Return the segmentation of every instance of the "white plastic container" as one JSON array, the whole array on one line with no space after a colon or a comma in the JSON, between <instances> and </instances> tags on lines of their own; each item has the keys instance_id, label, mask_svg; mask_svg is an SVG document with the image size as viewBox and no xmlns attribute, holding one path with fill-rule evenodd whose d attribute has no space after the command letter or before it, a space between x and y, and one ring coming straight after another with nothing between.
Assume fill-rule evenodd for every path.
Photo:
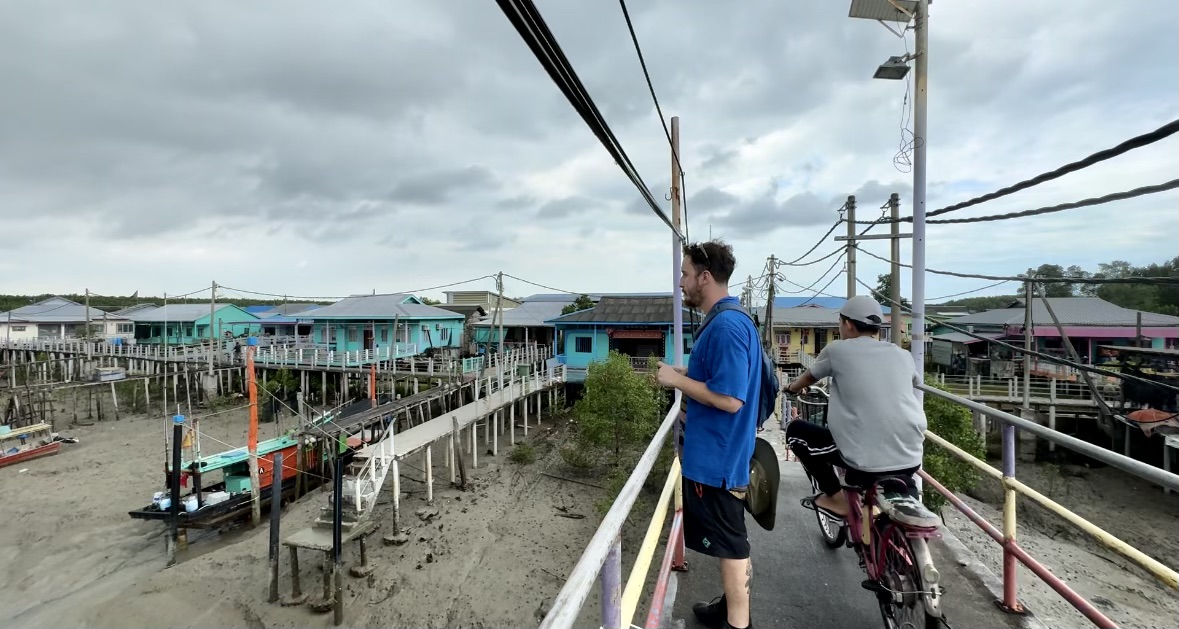
<instances>
[{"instance_id":1,"label":"white plastic container","mask_svg":"<svg viewBox=\"0 0 1179 629\"><path fill-rule=\"evenodd\" d=\"M195 511L199 508L197 496L190 496L184 499L183 504L185 511L190 513Z\"/></svg>"},{"instance_id":2,"label":"white plastic container","mask_svg":"<svg viewBox=\"0 0 1179 629\"><path fill-rule=\"evenodd\" d=\"M219 504L228 500L230 496L228 492L220 491L210 492L205 495L205 505L208 506Z\"/></svg>"},{"instance_id":3,"label":"white plastic container","mask_svg":"<svg viewBox=\"0 0 1179 629\"><path fill-rule=\"evenodd\" d=\"M171 504L171 500L170 496L165 495L160 499L158 504L161 511L166 511L170 509Z\"/></svg>"}]
</instances>

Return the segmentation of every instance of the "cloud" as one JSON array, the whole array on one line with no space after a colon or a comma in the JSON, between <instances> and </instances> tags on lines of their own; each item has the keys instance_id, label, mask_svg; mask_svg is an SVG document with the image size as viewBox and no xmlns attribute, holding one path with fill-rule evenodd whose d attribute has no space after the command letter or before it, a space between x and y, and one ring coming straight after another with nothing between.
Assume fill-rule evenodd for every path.
<instances>
[{"instance_id":1,"label":"cloud","mask_svg":"<svg viewBox=\"0 0 1179 629\"><path fill-rule=\"evenodd\" d=\"M10 242L0 250L0 267L22 270L5 279L4 292L180 293L250 268L251 291L341 294L443 284L504 269L531 280L587 292L665 290L670 286L668 230L583 122L494 3L370 2L339 6L272 1L143 4L129 0L63 5L48 0L9 5L1 22L0 119L0 218ZM758 273L765 257L804 251L825 234L848 195L856 195L858 220L874 219L892 192L899 193L903 215L913 212L912 175L893 166L913 92L911 81L872 81L872 70L887 57L913 51L912 33L901 41L870 21L847 19L845 4L750 1L738 11L708 0L654 0L629 7L662 110L680 119L687 225L694 239L710 232L735 244L740 276ZM930 18L928 210L1008 186L1171 121L1179 104L1179 6L1161 4L1147 19L1131 4L1078 0L1069 12L999 0L983 5L937 3ZM1142 264L1174 256L1174 242L1156 235L1176 232L1174 192L1049 216L970 225L929 225L928 264L935 268L1013 274L1045 262L1086 266L1118 257ZM669 214L670 149L619 10L599 3L554 3L541 9L546 22L662 211ZM1174 137L1065 178L959 212L970 217L1026 209L1169 181L1179 164ZM930 275L928 295L975 289L979 282ZM791 279L809 286L828 265L791 269ZM886 269L863 256L858 271L869 279ZM840 246L831 240L815 251L816 258ZM887 256L887 242L865 244Z\"/></svg>"}]
</instances>

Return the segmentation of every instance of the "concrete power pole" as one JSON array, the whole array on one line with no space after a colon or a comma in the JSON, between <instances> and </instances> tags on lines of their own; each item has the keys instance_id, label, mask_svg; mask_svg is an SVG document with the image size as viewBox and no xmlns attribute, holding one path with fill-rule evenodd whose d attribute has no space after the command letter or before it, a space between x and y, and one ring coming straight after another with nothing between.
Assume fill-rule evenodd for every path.
<instances>
[{"instance_id":1,"label":"concrete power pole","mask_svg":"<svg viewBox=\"0 0 1179 629\"><path fill-rule=\"evenodd\" d=\"M925 374L925 287L926 187L926 159L928 143L927 131L928 73L929 50L928 34L929 0L918 0L915 15L915 63L913 191L912 315L911 353L918 373ZM919 389L916 393L919 399L923 399L923 394Z\"/></svg>"},{"instance_id":2,"label":"concrete power pole","mask_svg":"<svg viewBox=\"0 0 1179 629\"><path fill-rule=\"evenodd\" d=\"M210 310L210 316L208 328L209 342L208 367L210 380L211 382L215 374L214 361L214 349L216 341L214 334L214 324L216 305L215 306L217 283L213 281L211 287Z\"/></svg>"},{"instance_id":3,"label":"concrete power pole","mask_svg":"<svg viewBox=\"0 0 1179 629\"><path fill-rule=\"evenodd\" d=\"M504 288L502 271L497 273L496 282L498 294L497 299L498 333L498 363L502 367L502 362L504 358L504 342L503 319L503 298Z\"/></svg>"},{"instance_id":4,"label":"concrete power pole","mask_svg":"<svg viewBox=\"0 0 1179 629\"><path fill-rule=\"evenodd\" d=\"M91 334L92 330L91 326L90 305L90 292L88 288L85 291L85 331L84 338L86 345L87 359L92 359L92 349Z\"/></svg>"},{"instance_id":5,"label":"concrete power pole","mask_svg":"<svg viewBox=\"0 0 1179 629\"><path fill-rule=\"evenodd\" d=\"M900 208L899 197L898 193L891 193L888 204L890 209L891 225L891 301L890 308L891 314L891 332L893 343L899 346L903 346L903 312L901 307L900 234L899 216Z\"/></svg>"},{"instance_id":6,"label":"concrete power pole","mask_svg":"<svg viewBox=\"0 0 1179 629\"><path fill-rule=\"evenodd\" d=\"M776 362L778 352L774 350L773 327L773 310L775 298L776 272L776 257L772 254L767 261L767 295L766 314L764 318L764 345L766 350L770 352L772 357Z\"/></svg>"},{"instance_id":7,"label":"concrete power pole","mask_svg":"<svg viewBox=\"0 0 1179 629\"><path fill-rule=\"evenodd\" d=\"M672 277L673 281L673 337L674 349L672 356L674 360L673 365L681 367L684 363L683 310L683 296L679 286L682 261L682 245L678 234L682 233L681 182L681 165L678 157L679 147L679 117L674 115L671 119L671 183L670 190L673 231L672 237L673 259Z\"/></svg>"},{"instance_id":8,"label":"concrete power pole","mask_svg":"<svg viewBox=\"0 0 1179 629\"><path fill-rule=\"evenodd\" d=\"M850 299L856 295L856 222L856 200L854 195L850 195L847 200L846 208L847 210L847 258L846 266L847 270L847 298Z\"/></svg>"}]
</instances>

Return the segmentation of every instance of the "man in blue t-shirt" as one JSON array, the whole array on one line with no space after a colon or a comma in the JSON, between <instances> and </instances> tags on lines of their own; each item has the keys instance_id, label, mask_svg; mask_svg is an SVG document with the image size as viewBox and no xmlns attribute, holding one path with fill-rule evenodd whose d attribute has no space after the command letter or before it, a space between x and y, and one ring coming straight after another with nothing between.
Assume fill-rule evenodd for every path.
<instances>
[{"instance_id":1,"label":"man in blue t-shirt","mask_svg":"<svg viewBox=\"0 0 1179 629\"><path fill-rule=\"evenodd\" d=\"M700 622L715 629L750 627L749 600L751 577L750 548L746 529L744 501L749 479L749 466L755 445L762 356L757 331L748 316L738 311L719 311L695 341L687 370L660 363L658 377L661 386L679 389L687 399L682 458L684 532L685 546L697 552L719 558L724 594L710 603L697 603L693 609ZM736 264L731 246L716 240L685 247L681 275L684 305L709 313L722 301L738 301L729 295L727 286Z\"/></svg>"}]
</instances>

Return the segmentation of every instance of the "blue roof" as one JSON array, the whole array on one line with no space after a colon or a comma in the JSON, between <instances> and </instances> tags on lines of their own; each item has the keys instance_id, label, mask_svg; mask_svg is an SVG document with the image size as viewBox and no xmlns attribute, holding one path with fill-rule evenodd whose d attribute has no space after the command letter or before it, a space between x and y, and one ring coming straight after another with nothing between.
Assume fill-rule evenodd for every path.
<instances>
[{"instance_id":1,"label":"blue roof","mask_svg":"<svg viewBox=\"0 0 1179 629\"><path fill-rule=\"evenodd\" d=\"M805 306L814 306L833 309L839 309L847 302L846 298L839 297L817 296L809 297L792 296L788 297L775 297L774 304L774 308L793 308ZM882 310L884 314L890 314L890 307L886 305L882 305Z\"/></svg>"},{"instance_id":2,"label":"blue roof","mask_svg":"<svg viewBox=\"0 0 1179 629\"><path fill-rule=\"evenodd\" d=\"M276 307L272 305L253 305L251 306L247 306L243 308L246 312L253 314L258 314L272 310Z\"/></svg>"}]
</instances>

